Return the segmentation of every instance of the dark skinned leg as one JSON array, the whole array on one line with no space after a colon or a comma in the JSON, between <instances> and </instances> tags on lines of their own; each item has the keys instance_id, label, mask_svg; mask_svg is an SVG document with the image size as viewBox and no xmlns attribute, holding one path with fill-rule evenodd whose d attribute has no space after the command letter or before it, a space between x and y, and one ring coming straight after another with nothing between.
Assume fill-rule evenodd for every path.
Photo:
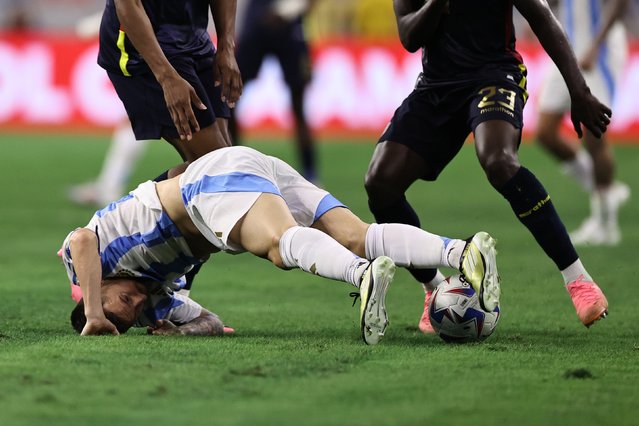
<instances>
[{"instance_id":1,"label":"dark skinned leg","mask_svg":"<svg viewBox=\"0 0 639 426\"><path fill-rule=\"evenodd\" d=\"M606 188L613 184L615 169L613 153L605 135L601 138L596 138L591 132L586 129L584 132L584 136L583 140L584 146L593 160L594 172L594 179L596 187L601 188Z\"/></svg>"},{"instance_id":2,"label":"dark skinned leg","mask_svg":"<svg viewBox=\"0 0 639 426\"><path fill-rule=\"evenodd\" d=\"M427 166L422 158L404 145L390 141L377 144L365 178L365 186L369 200L369 207L375 218L377 223L402 223L420 227L419 218L406 199L405 192L412 184L422 176ZM435 277L437 269L410 269L411 274L421 283L428 283Z\"/></svg>"},{"instance_id":3,"label":"dark skinned leg","mask_svg":"<svg viewBox=\"0 0 639 426\"><path fill-rule=\"evenodd\" d=\"M302 174L308 180L313 181L317 179L316 158L315 146L311 132L307 122L304 107L304 99L305 87L291 87L290 91L292 108L295 124L295 132L297 147L302 167Z\"/></svg>"},{"instance_id":4,"label":"dark skinned leg","mask_svg":"<svg viewBox=\"0 0 639 426\"><path fill-rule=\"evenodd\" d=\"M178 138L165 138L180 154L185 163L174 167L168 171L168 177L173 177L183 172L188 164L202 156L219 148L231 146L230 136L228 130L228 123L226 119L217 119L213 124L193 134L193 138L190 141L182 140Z\"/></svg>"},{"instance_id":5,"label":"dark skinned leg","mask_svg":"<svg viewBox=\"0 0 639 426\"><path fill-rule=\"evenodd\" d=\"M493 120L480 123L474 131L477 156L491 185L507 199L519 220L528 228L544 251L555 263L559 269L563 270L576 261L578 256L571 242L567 232L552 203L549 196L541 184L534 175L519 163L518 152L518 147L521 135L521 131L507 122L498 120Z\"/></svg>"},{"instance_id":6,"label":"dark skinned leg","mask_svg":"<svg viewBox=\"0 0 639 426\"><path fill-rule=\"evenodd\" d=\"M560 161L570 161L575 158L577 151L577 147L573 144L569 143L566 139L561 136L560 131L561 124L563 120L563 113L541 113L539 117L537 138L540 145L555 158Z\"/></svg>"},{"instance_id":7,"label":"dark skinned leg","mask_svg":"<svg viewBox=\"0 0 639 426\"><path fill-rule=\"evenodd\" d=\"M233 145L240 145L240 133L237 121L236 112L234 107L231 111L230 116L228 122L228 129L229 137Z\"/></svg>"}]
</instances>

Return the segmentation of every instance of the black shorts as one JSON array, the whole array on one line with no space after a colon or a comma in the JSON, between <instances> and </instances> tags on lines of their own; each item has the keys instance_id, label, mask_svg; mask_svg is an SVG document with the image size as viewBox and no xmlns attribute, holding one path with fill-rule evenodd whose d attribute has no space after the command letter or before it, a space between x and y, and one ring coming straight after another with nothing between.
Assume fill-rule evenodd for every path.
<instances>
[{"instance_id":1,"label":"black shorts","mask_svg":"<svg viewBox=\"0 0 639 426\"><path fill-rule=\"evenodd\" d=\"M131 123L137 140L168 138L178 138L179 135L166 105L163 90L151 72L141 74L128 77L121 74L107 71L109 77L119 97L123 103ZM200 128L205 128L213 124L216 118L230 118L230 112L228 106L221 101L221 88L214 85L213 62L214 56L199 60L186 57L179 57L170 59L171 64L182 77L192 85L198 96L207 107L205 111L192 107Z\"/></svg>"},{"instance_id":2,"label":"black shorts","mask_svg":"<svg viewBox=\"0 0 639 426\"><path fill-rule=\"evenodd\" d=\"M284 81L290 89L303 89L311 79L311 62L308 45L304 38L302 25L294 25L275 32L259 25L253 28L246 28L245 32L239 40L236 58L241 72L243 82L248 82L256 78L266 56L274 56L279 62L283 75Z\"/></svg>"},{"instance_id":3,"label":"black shorts","mask_svg":"<svg viewBox=\"0 0 639 426\"><path fill-rule=\"evenodd\" d=\"M523 126L523 110L527 96L524 74L516 76L503 72L504 77L492 81L486 80L472 85L431 87L425 88L418 85L395 112L393 117L378 142L391 141L405 145L420 155L427 164L427 171L422 178L426 180L435 180L448 163L456 156L468 136L480 123L490 120L500 120L507 121L520 130Z\"/></svg>"}]
</instances>

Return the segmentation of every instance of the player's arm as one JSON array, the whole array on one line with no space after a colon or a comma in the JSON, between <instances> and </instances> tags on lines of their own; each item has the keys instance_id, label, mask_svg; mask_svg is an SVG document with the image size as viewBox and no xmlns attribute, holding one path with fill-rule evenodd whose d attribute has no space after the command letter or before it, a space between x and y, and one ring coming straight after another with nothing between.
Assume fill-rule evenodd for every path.
<instances>
[{"instance_id":1,"label":"player's arm","mask_svg":"<svg viewBox=\"0 0 639 426\"><path fill-rule=\"evenodd\" d=\"M177 73L164 54L155 35L149 18L145 11L141 0L115 0L115 5L118 18L129 39L148 65L162 88L167 106L181 139L191 140L192 136L192 129L199 132L199 125L192 109L192 104L201 109L207 109L199 98L191 85Z\"/></svg>"},{"instance_id":2,"label":"player's arm","mask_svg":"<svg viewBox=\"0 0 639 426\"><path fill-rule=\"evenodd\" d=\"M98 246L98 239L96 234L91 230L84 228L80 228L73 233L69 240L69 247L74 268L79 283L82 290L85 314L87 321L81 335L119 334L115 326L106 318L102 307L101 290L102 272Z\"/></svg>"},{"instance_id":3,"label":"player's arm","mask_svg":"<svg viewBox=\"0 0 639 426\"><path fill-rule=\"evenodd\" d=\"M417 0L394 0L393 3L400 40L405 49L410 52L414 52L424 46L428 45L435 33L441 17L448 10L448 0L428 0L424 2Z\"/></svg>"},{"instance_id":4,"label":"player's arm","mask_svg":"<svg viewBox=\"0 0 639 426\"><path fill-rule=\"evenodd\" d=\"M551 11L546 0L516 0L512 2L528 22L544 49L556 65L561 73L570 93L572 104L571 117L574 129L580 138L582 137L581 123L598 138L605 132L610 121L611 111L608 107L599 102L597 98L592 95L586 83L579 67L573 51L561 26Z\"/></svg>"},{"instance_id":5,"label":"player's arm","mask_svg":"<svg viewBox=\"0 0 639 426\"><path fill-rule=\"evenodd\" d=\"M210 0L210 7L215 26L218 39L216 58L216 85L222 85L222 101L227 102L230 107L234 107L242 92L242 83L240 71L235 58L235 32L236 0Z\"/></svg>"},{"instance_id":6,"label":"player's arm","mask_svg":"<svg viewBox=\"0 0 639 426\"><path fill-rule=\"evenodd\" d=\"M621 19L623 14L626 9L628 4L628 0L613 0L606 3L603 20L598 32L592 41L591 45L582 58L580 58L580 65L582 69L589 70L595 65L600 47L605 40L610 30L617 20Z\"/></svg>"},{"instance_id":7,"label":"player's arm","mask_svg":"<svg viewBox=\"0 0 639 426\"><path fill-rule=\"evenodd\" d=\"M148 334L157 335L187 335L210 336L219 336L225 334L226 330L222 322L219 317L206 309L203 308L199 316L184 324L178 325L167 319L158 320L155 327L147 327Z\"/></svg>"}]
</instances>

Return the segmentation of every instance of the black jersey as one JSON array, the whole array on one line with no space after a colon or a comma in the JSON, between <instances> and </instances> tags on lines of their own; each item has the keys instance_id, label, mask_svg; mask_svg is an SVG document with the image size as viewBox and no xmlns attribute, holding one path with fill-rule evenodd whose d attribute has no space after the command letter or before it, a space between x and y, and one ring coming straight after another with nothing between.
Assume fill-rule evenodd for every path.
<instances>
[{"instance_id":1,"label":"black jersey","mask_svg":"<svg viewBox=\"0 0 639 426\"><path fill-rule=\"evenodd\" d=\"M152 25L156 37L165 56L169 59L178 56L187 56L197 60L213 54L215 50L208 33L209 0L141 0ZM127 29L122 27L117 16L115 7L114 0L107 0L100 28L100 46L97 64L109 71L122 73L127 76L149 71L148 67L141 56L133 46L126 34Z\"/></svg>"},{"instance_id":2,"label":"black jersey","mask_svg":"<svg viewBox=\"0 0 639 426\"><path fill-rule=\"evenodd\" d=\"M512 0L449 0L449 12L443 15L433 39L422 51L423 75L420 85L435 86L473 81L493 75L496 68L518 70L523 60L515 48L515 38L512 15L513 11Z\"/></svg>"}]
</instances>

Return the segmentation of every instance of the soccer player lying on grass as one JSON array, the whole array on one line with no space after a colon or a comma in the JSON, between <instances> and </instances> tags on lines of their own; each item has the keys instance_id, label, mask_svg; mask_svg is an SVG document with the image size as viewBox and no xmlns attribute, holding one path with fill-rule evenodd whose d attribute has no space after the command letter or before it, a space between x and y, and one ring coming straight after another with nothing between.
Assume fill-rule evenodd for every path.
<instances>
[{"instance_id":1,"label":"soccer player lying on grass","mask_svg":"<svg viewBox=\"0 0 639 426\"><path fill-rule=\"evenodd\" d=\"M97 212L86 227L71 232L64 241L62 257L71 282L81 287L83 295L83 312L86 319L81 335L117 334L130 328L144 311L144 306L158 286L166 291L180 289L174 282L196 265L206 261L210 254L222 251L234 254L247 251L284 269L299 268L307 272L351 284L359 289L361 334L366 344L376 344L383 335L388 322L385 306L385 295L397 265L423 268L444 266L458 269L475 288L485 309L492 310L498 304L500 292L494 240L485 232L479 232L467 241L440 237L409 225L397 224L366 224L329 193L308 182L287 163L249 148L238 146L218 149L191 163L183 174L162 182L144 182L128 195ZM220 322L209 334L221 334Z\"/></svg>"},{"instance_id":2,"label":"soccer player lying on grass","mask_svg":"<svg viewBox=\"0 0 639 426\"><path fill-rule=\"evenodd\" d=\"M129 285L126 278L105 280L102 298L103 304L109 304L111 311L105 309L105 315L115 325L119 332L126 332L131 321L133 327L146 327L149 335L210 335L233 334L235 329L224 326L218 316L204 308L188 296L188 290L183 290L186 282L183 278L178 279L173 285L181 290L174 291L152 281L134 280ZM71 323L76 332L81 333L87 321L84 311L84 306L81 287L71 283L72 297L78 303L71 314ZM142 285L141 290L130 292L131 286L136 287ZM118 299L124 302L119 304L111 302ZM62 257L62 249L58 254Z\"/></svg>"}]
</instances>

